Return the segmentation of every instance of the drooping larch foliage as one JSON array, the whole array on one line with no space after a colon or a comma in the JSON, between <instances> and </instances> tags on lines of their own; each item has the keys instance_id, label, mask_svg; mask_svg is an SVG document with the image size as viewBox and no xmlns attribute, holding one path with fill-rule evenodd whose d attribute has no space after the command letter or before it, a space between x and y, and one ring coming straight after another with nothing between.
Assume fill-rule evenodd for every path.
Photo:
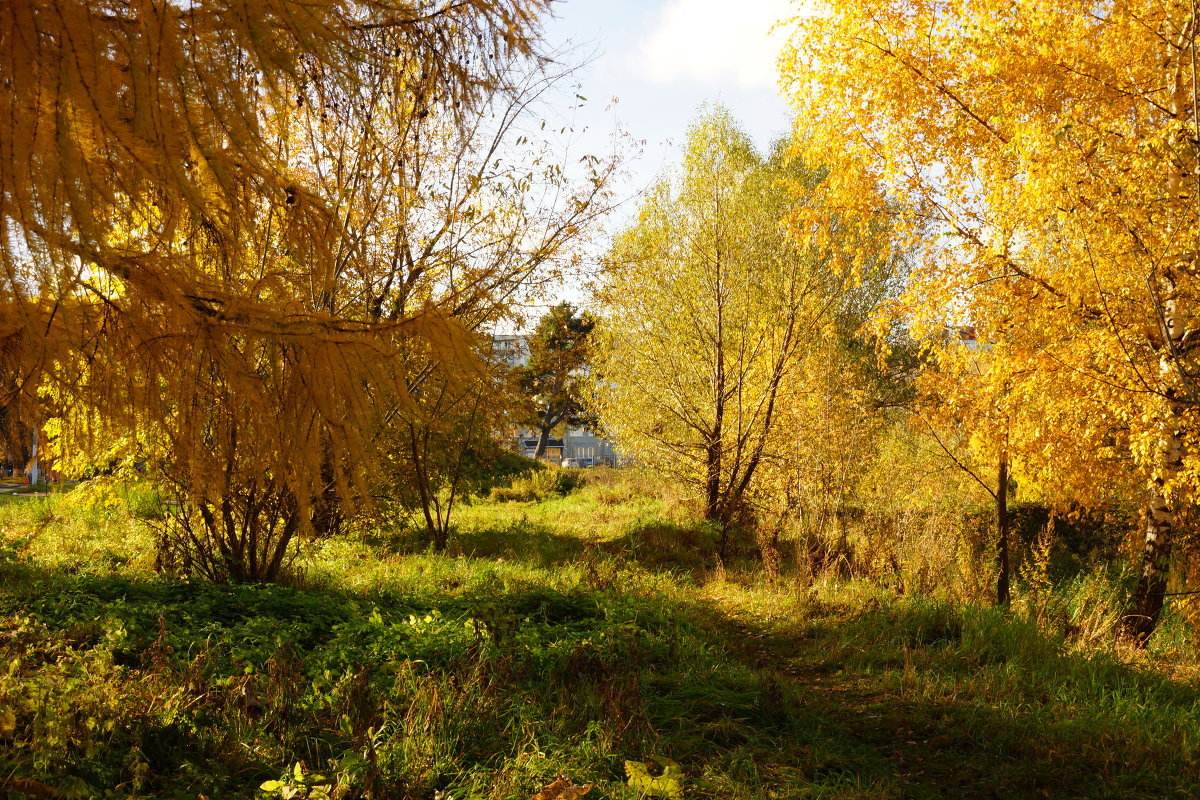
<instances>
[{"instance_id":1,"label":"drooping larch foliage","mask_svg":"<svg viewBox=\"0 0 1200 800\"><path fill-rule=\"evenodd\" d=\"M986 374L955 382L976 360L961 348L942 352L944 402L984 408L1027 474L1076 502L1099 504L1110 498L1122 475L1132 473L1140 484L1147 516L1141 585L1126 625L1138 637L1149 635L1160 612L1178 513L1196 501L1200 485L1195 374L1200 351L1197 162L1195 8L1177 0L849 0L818 4L817 14L802 20L783 62L783 77L797 108L803 146L818 148L832 164L830 183L844 210L866 210L878 185L913 208L911 226L927 234L902 312L922 335L936 335L944 325L970 325L988 350ZM955 384L986 401L955 397Z\"/></svg>"},{"instance_id":2,"label":"drooping larch foliage","mask_svg":"<svg viewBox=\"0 0 1200 800\"><path fill-rule=\"evenodd\" d=\"M498 223L488 226L493 259L473 260L462 251L479 211L481 203L427 191L430 180L410 177L462 141L444 132L471 130L498 90L512 90L521 63L536 73L534 45L545 0L467 0L463 2L81 2L37 0L0 9L0 407L41 405L60 419L60 441L109 445L116 433L134 431L142 446L158 447L185 496L212 500L249 481L270 484L271 501L303 509L331 486L350 496L377 416L411 407L412 360L471 363L457 317L474 324L496 310L492 301L546 257L547 246ZM492 203L510 222L524 209ZM462 182L484 183L463 167Z\"/></svg>"}]
</instances>

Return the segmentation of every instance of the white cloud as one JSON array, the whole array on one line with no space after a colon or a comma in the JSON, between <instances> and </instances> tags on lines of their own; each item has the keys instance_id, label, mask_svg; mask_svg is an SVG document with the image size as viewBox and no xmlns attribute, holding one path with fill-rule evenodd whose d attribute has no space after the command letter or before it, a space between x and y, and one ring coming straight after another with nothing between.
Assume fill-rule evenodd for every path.
<instances>
[{"instance_id":1,"label":"white cloud","mask_svg":"<svg viewBox=\"0 0 1200 800\"><path fill-rule=\"evenodd\" d=\"M637 47L635 68L649 80L665 84L686 81L732 86L742 89L775 88L777 81L776 61L787 34L781 30L769 35L772 24L799 13L792 0L667 0L659 12L655 26Z\"/></svg>"}]
</instances>

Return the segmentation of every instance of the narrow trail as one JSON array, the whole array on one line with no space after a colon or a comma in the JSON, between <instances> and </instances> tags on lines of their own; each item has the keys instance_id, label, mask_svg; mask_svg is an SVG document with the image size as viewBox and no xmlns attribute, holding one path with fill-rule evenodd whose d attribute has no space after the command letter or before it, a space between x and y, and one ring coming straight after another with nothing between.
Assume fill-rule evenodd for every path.
<instances>
[{"instance_id":1,"label":"narrow trail","mask_svg":"<svg viewBox=\"0 0 1200 800\"><path fill-rule=\"evenodd\" d=\"M988 737L989 726L1008 737L1005 713L995 709L983 715L975 698L937 692L924 685L916 667L907 658L868 667L855 662L856 648L848 648L820 624L786 625L777 619L764 624L748 612L731 606L720 597L709 594L710 623L729 651L745 664L780 681L793 699L788 710L812 733L795 755L796 766L817 782L845 784L846 789L821 797L954 798L1139 797L1143 795L1062 793L1054 789L1055 780L1044 780L1037 770L1065 764L1072 758L1067 750L1039 760L1039 768L1025 763L1023 753L996 746ZM1030 743L1035 750L1046 743Z\"/></svg>"}]
</instances>

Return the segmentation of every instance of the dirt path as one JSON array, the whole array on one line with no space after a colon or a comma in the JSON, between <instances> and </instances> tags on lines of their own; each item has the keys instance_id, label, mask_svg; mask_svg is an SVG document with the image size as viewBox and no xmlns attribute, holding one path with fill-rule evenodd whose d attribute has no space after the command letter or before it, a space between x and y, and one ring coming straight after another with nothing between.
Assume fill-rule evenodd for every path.
<instances>
[{"instance_id":1,"label":"dirt path","mask_svg":"<svg viewBox=\"0 0 1200 800\"><path fill-rule=\"evenodd\" d=\"M781 682L790 697L789 714L798 721L806 744L791 756L817 788L813 796L855 798L1093 798L1188 797L1193 795L1145 794L1139 787L1156 784L1152 774L1159 763L1167 770L1174 758L1169 749L1153 752L1124 749L1122 739L1132 735L1114 725L1109 747L1092 746L1073 709L1029 706L1021 686L995 688L995 698L973 691L972 675L952 672L941 661L932 672L921 671L922 648L934 648L937 654L949 652L947 644L914 645L893 657L885 646L844 638L834 619L786 624L778 618L763 625L750 609L731 607L723 596L707 597L716 630L740 661Z\"/></svg>"}]
</instances>

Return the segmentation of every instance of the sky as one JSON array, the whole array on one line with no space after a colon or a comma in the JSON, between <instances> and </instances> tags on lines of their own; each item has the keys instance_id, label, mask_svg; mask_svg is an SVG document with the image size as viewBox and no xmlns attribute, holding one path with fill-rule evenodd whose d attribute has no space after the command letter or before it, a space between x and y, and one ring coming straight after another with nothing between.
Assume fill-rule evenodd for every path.
<instances>
[{"instance_id":1,"label":"sky","mask_svg":"<svg viewBox=\"0 0 1200 800\"><path fill-rule=\"evenodd\" d=\"M611 153L615 132L625 131L624 148L634 153L613 189L621 204L604 225L609 234L636 216L640 193L649 188L660 174L678 163L687 128L705 102L719 102L726 106L763 151L790 130L790 109L778 90L776 61L785 36L781 32L768 36L776 21L796 14L792 6L803 7L807 0L555 0L551 18L543 21L544 45L551 52L561 52L561 63L584 65L573 74L571 84L561 89L550 116L572 129L570 153ZM553 296L526 308L526 326L530 327L549 305L563 299L586 307L592 305L585 289L586 274L571 278ZM597 263L608 239L603 234L592 240Z\"/></svg>"},{"instance_id":2,"label":"sky","mask_svg":"<svg viewBox=\"0 0 1200 800\"><path fill-rule=\"evenodd\" d=\"M579 139L576 149L603 149L618 126L645 146L619 191L631 195L651 184L660 171L679 160L679 150L688 126L703 102L718 101L725 104L762 149L789 130L790 113L777 88L776 60L784 36L767 36L775 21L794 14L790 0L559 0L544 28L546 44L552 49L574 46L574 58L591 60L576 74L577 93L588 99L570 114ZM618 217L630 215L634 200Z\"/></svg>"}]
</instances>

